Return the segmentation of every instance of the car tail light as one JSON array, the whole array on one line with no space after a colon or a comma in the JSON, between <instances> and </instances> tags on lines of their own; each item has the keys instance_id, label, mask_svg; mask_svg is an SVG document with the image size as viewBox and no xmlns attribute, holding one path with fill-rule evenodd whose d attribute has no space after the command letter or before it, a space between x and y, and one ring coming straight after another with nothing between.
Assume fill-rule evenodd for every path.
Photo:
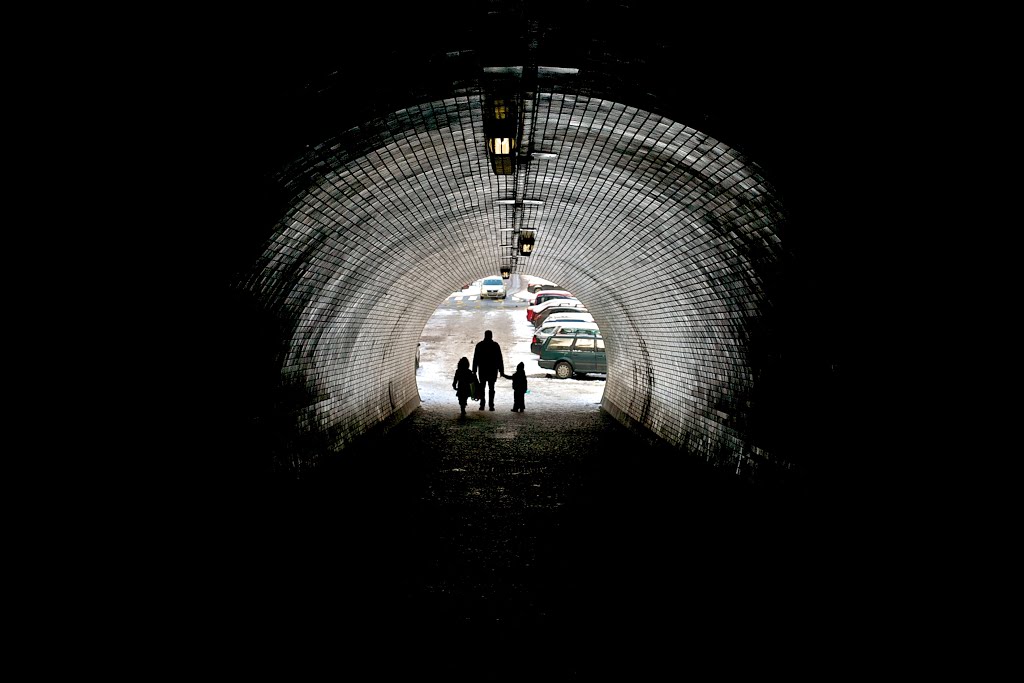
<instances>
[{"instance_id":1,"label":"car tail light","mask_svg":"<svg viewBox=\"0 0 1024 683\"><path fill-rule=\"evenodd\" d=\"M536 336L535 334L532 338L532 343L534 344L538 343L538 341Z\"/></svg>"}]
</instances>

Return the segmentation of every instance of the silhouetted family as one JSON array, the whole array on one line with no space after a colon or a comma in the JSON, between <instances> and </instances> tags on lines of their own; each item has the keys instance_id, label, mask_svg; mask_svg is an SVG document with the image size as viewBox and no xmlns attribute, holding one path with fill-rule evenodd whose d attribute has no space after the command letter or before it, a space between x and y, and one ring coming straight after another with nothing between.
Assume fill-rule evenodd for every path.
<instances>
[{"instance_id":1,"label":"silhouetted family","mask_svg":"<svg viewBox=\"0 0 1024 683\"><path fill-rule=\"evenodd\" d=\"M515 373L511 375L505 375L502 352L499 344L492 339L492 330L485 330L484 339L476 344L471 368L467 357L460 358L452 384L458 398L462 415L465 415L467 402L470 397L480 402L479 409L483 411L487 405L492 412L494 409L495 383L498 376L512 380L514 400L512 412L521 412L525 410L525 394L527 390L527 380L524 363L520 362Z\"/></svg>"}]
</instances>

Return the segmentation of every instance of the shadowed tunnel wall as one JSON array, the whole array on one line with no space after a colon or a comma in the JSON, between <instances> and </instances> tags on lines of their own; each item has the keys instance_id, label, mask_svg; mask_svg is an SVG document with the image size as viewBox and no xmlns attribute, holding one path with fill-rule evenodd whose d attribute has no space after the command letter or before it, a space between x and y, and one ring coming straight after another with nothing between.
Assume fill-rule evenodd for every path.
<instances>
[{"instance_id":1,"label":"shadowed tunnel wall","mask_svg":"<svg viewBox=\"0 0 1024 683\"><path fill-rule=\"evenodd\" d=\"M493 201L513 194L512 181L524 183L527 195L545 203L518 209L540 237L533 255L521 258L518 271L563 283L588 305L605 336L610 364L604 408L699 456L731 459L770 452L746 433L755 379L749 357L756 324L771 306L770 291L781 252L775 228L784 218L782 207L755 166L721 143L693 129L652 114L607 101L540 93L533 123L536 147L559 157L525 164L520 177L491 175L483 146L480 96L454 98L399 112L371 131L361 127L320 146L289 167L280 180L291 192L290 205L245 286L274 312L288 331L281 376L302 398L290 407L297 430L325 435L329 443L342 445L386 420L404 416L419 403L412 359L421 330L437 305L464 282L497 272L513 208Z\"/></svg>"},{"instance_id":2,"label":"shadowed tunnel wall","mask_svg":"<svg viewBox=\"0 0 1024 683\"><path fill-rule=\"evenodd\" d=\"M330 74L297 90L294 102L278 95L259 119L274 130L278 158L267 150L258 191L247 188L254 201L236 217L246 236L233 246L229 319L242 382L243 421L275 470L295 472L315 465L315 460L407 415L419 405L413 359L419 334L439 303L464 283L494 273L508 260L511 229L536 230L535 253L514 260L515 272L553 280L573 291L590 308L606 339L610 369L602 406L625 424L642 428L692 456L747 471L804 464L785 437L796 393L786 372L792 349L793 291L786 278L793 261L786 240L791 211L768 171L739 147L759 148L754 136L728 116L698 115L692 105L680 106L674 80L657 88L650 75L669 69L636 58L637 42L595 50L587 40L546 56L562 61L553 69L537 63L545 53L535 45L516 60L526 65L513 75L522 123L517 172L495 176L485 151L484 116L495 62L468 28L460 50L438 41L421 71L412 66L377 93L352 92L352 81L324 66L313 71ZM494 204L506 198L539 202L525 205ZM758 108L740 96L752 117ZM542 46L544 30L530 33ZM542 161L533 152L557 155Z\"/></svg>"}]
</instances>

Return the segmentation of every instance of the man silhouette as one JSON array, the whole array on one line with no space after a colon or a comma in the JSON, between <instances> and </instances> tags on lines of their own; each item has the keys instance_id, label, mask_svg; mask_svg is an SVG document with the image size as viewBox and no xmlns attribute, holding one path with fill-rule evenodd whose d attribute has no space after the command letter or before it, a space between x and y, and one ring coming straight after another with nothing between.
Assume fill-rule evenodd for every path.
<instances>
[{"instance_id":1,"label":"man silhouette","mask_svg":"<svg viewBox=\"0 0 1024 683\"><path fill-rule=\"evenodd\" d=\"M489 406L491 411L495 410L494 404L495 388L496 379L499 374L504 372L503 359L500 345L492 339L492 330L485 330L484 339L476 344L473 357L472 372L478 373L480 388L480 410L485 410L485 399L489 399ZM483 391L487 385L490 393Z\"/></svg>"}]
</instances>

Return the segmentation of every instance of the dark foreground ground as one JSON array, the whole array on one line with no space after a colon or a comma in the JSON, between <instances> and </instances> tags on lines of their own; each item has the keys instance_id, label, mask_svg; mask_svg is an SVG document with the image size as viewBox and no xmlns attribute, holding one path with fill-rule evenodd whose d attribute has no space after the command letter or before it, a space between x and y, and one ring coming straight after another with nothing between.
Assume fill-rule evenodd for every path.
<instances>
[{"instance_id":1,"label":"dark foreground ground","mask_svg":"<svg viewBox=\"0 0 1024 683\"><path fill-rule=\"evenodd\" d=\"M374 680L401 674L450 674L461 680L592 680L604 674L642 675L694 655L720 662L727 669L739 662L755 663L764 642L779 643L772 654L807 663L807 652L823 653L835 645L861 590L847 579L858 557L842 553L851 541L833 492L786 481L758 486L640 438L592 406L569 412L471 411L460 420L455 406L442 411L420 409L385 436L337 455L305 480L251 480L217 493L196 508L201 528L182 563L180 587L204 642L245 643L269 654L289 643L317 651L340 647L353 667L378 667Z\"/></svg>"}]
</instances>

